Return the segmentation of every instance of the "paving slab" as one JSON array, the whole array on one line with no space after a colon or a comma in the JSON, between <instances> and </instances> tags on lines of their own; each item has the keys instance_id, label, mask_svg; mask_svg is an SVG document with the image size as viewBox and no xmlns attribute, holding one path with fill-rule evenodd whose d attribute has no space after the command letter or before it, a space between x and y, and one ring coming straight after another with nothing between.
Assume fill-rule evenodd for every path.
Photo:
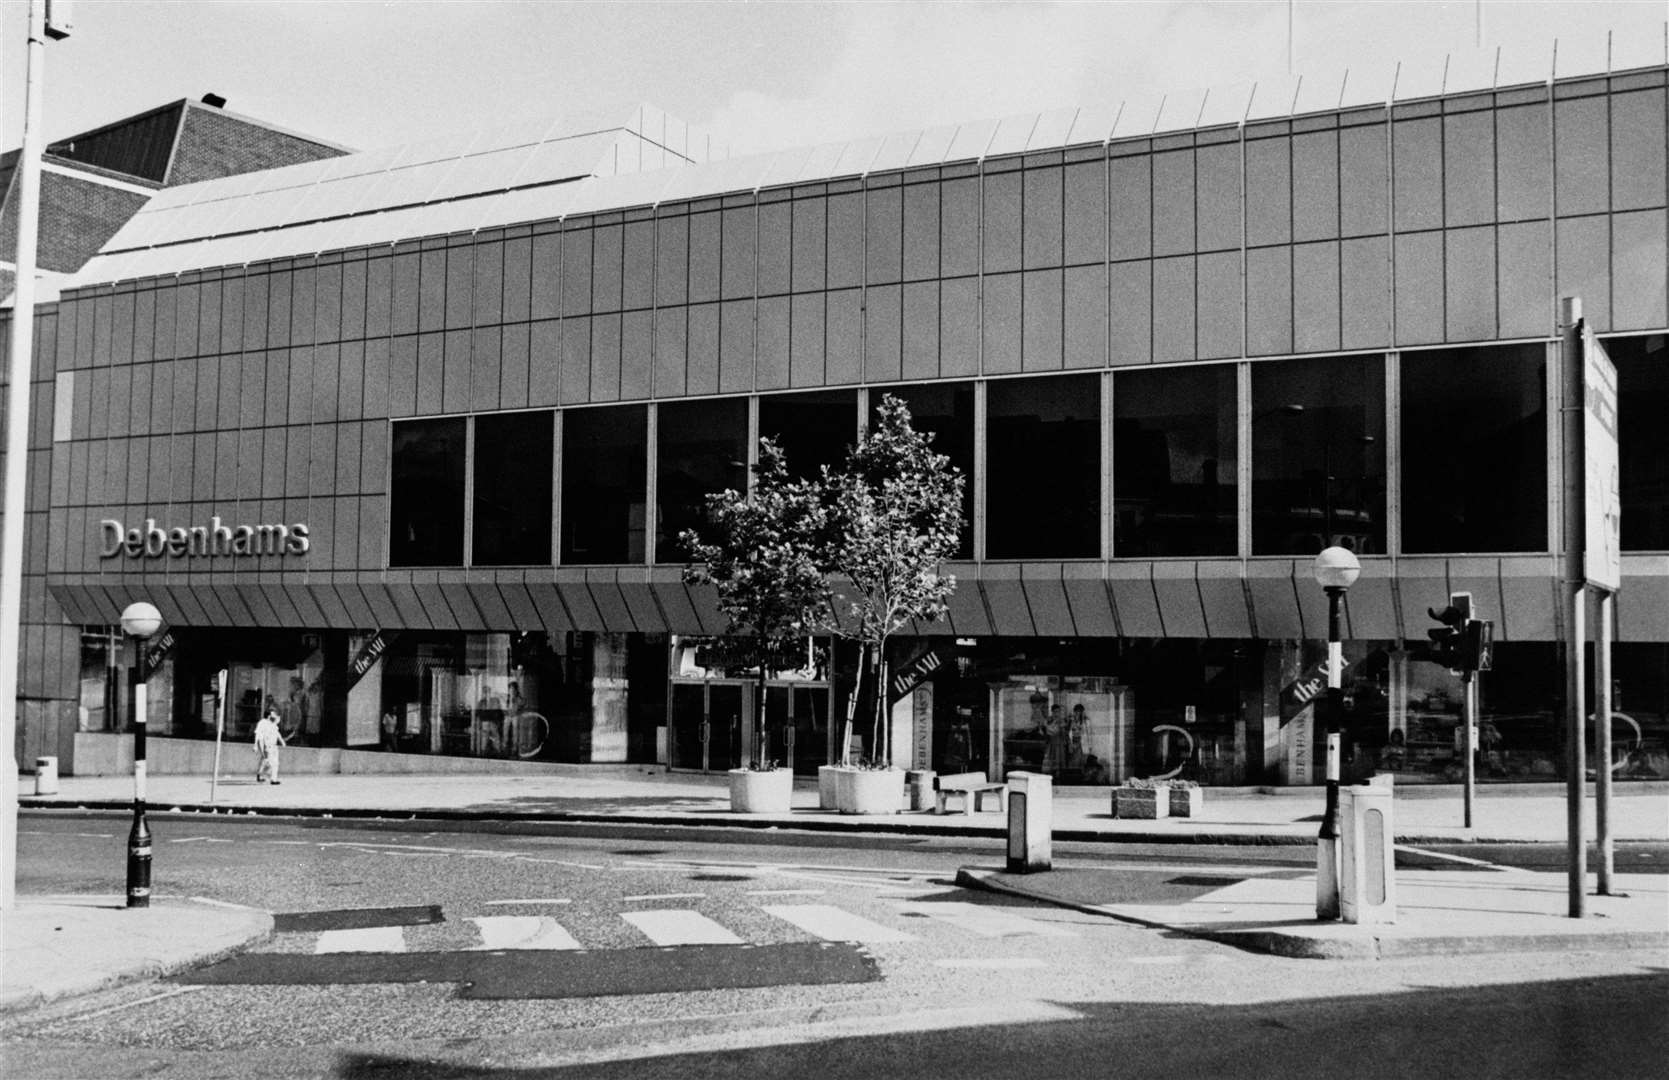
<instances>
[{"instance_id":1,"label":"paving slab","mask_svg":"<svg viewBox=\"0 0 1669 1080\"><path fill-rule=\"evenodd\" d=\"M815 780L798 780L789 815L731 814L726 776L668 772L657 766L577 766L551 775L383 774L290 775L278 786L255 783L249 777L150 776L147 802L154 812L400 817L466 820L585 821L1003 837L1007 829L1007 815L990 811L939 815L927 810L875 816L842 815L819 808ZM1324 805L1324 788L1208 789L1200 817L1139 820L1114 818L1107 788L1057 788L1052 801L1056 839L1200 844L1313 844ZM1477 794L1472 827L1463 825L1462 796L1457 786L1396 788L1394 830L1398 843L1549 842L1565 839L1566 809L1563 787L1543 784L1484 788ZM1669 840L1669 784L1621 785L1612 803L1612 834L1616 840ZM32 778L22 778L20 805L27 808L125 809L132 804L132 780L126 777L63 777L55 794L34 796ZM1593 829L1594 805L1591 795L1584 805L1589 834Z\"/></svg>"},{"instance_id":2,"label":"paving slab","mask_svg":"<svg viewBox=\"0 0 1669 1080\"><path fill-rule=\"evenodd\" d=\"M1315 873L1267 873L1247 875L1221 886L1177 891L1155 903L1148 888L1134 896L1128 871L1098 869L1058 870L1023 874L970 866L959 873L958 883L1278 955L1320 959L1372 959L1404 956L1571 950L1638 950L1669 963L1669 877L1615 874L1611 896L1586 895L1584 918L1570 918L1568 880L1564 875L1515 870L1400 871L1396 874L1394 923L1373 925L1316 919Z\"/></svg>"},{"instance_id":3,"label":"paving slab","mask_svg":"<svg viewBox=\"0 0 1669 1080\"><path fill-rule=\"evenodd\" d=\"M0 1011L22 1010L62 997L84 994L124 982L167 975L199 963L214 961L264 939L272 932L273 919L268 912L199 898L154 897L149 907L128 909L123 895L20 896L15 907L0 913Z\"/></svg>"}]
</instances>

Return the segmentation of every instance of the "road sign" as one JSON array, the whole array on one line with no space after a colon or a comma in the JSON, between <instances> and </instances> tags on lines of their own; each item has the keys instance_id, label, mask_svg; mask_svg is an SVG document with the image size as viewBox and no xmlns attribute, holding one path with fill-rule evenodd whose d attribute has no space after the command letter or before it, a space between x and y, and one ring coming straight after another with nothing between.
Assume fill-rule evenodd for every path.
<instances>
[{"instance_id":1,"label":"road sign","mask_svg":"<svg viewBox=\"0 0 1669 1080\"><path fill-rule=\"evenodd\" d=\"M1617 410L1617 371L1592 329L1585 324L1583 335L1583 421L1585 518L1584 523L1584 577L1588 584L1615 592L1620 588L1620 497L1618 467Z\"/></svg>"}]
</instances>

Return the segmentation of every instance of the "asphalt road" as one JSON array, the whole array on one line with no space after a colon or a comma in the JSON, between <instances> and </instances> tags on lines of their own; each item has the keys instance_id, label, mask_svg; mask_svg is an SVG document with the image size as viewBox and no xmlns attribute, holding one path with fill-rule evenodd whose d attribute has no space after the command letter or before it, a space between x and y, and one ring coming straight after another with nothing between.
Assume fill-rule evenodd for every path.
<instances>
[{"instance_id":1,"label":"asphalt road","mask_svg":"<svg viewBox=\"0 0 1669 1080\"><path fill-rule=\"evenodd\" d=\"M959 866L1001 864L1000 842L675 829L435 828L428 824L178 816L156 820L156 888L274 911L276 934L238 957L167 980L130 985L4 1019L4 1073L32 1077L417 1076L755 1076L800 1069L824 1076L1151 1076L1156 1068L1190 1075L1541 1076L1658 1076L1669 1031L1667 958L1575 953L1351 963L1285 960L954 886ZM127 823L122 815L25 814L20 824L20 893L120 891ZM1145 848L1127 845L1058 845L1057 865L1118 865L1174 894L1187 880L1294 871L1314 856L1307 848Z\"/></svg>"}]
</instances>

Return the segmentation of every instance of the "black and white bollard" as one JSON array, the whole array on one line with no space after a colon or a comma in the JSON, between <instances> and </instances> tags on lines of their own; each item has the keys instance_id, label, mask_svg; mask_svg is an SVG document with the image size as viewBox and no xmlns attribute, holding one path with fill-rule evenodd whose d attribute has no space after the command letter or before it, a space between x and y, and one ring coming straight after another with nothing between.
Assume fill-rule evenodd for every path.
<instances>
[{"instance_id":1,"label":"black and white bollard","mask_svg":"<svg viewBox=\"0 0 1669 1080\"><path fill-rule=\"evenodd\" d=\"M1051 870L1052 865L1051 839L1052 835L1052 778L1040 773L1017 772L1009 775L1008 812L1009 833L1006 869L1011 873L1031 873Z\"/></svg>"}]
</instances>

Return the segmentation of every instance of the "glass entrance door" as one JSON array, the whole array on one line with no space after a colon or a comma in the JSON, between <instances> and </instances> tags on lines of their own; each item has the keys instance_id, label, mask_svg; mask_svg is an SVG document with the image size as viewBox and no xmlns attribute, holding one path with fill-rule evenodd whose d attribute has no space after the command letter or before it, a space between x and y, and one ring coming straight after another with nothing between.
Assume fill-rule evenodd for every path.
<instances>
[{"instance_id":1,"label":"glass entrance door","mask_svg":"<svg viewBox=\"0 0 1669 1080\"><path fill-rule=\"evenodd\" d=\"M829 738L828 725L829 692L825 686L811 685L776 684L767 688L766 746L762 756L792 770L798 775L815 775L818 767L827 763Z\"/></svg>"},{"instance_id":2,"label":"glass entrance door","mask_svg":"<svg viewBox=\"0 0 1669 1080\"><path fill-rule=\"evenodd\" d=\"M672 686L670 764L672 768L705 771L726 771L747 757L747 718L753 688L743 683L715 682L674 682Z\"/></svg>"}]
</instances>

